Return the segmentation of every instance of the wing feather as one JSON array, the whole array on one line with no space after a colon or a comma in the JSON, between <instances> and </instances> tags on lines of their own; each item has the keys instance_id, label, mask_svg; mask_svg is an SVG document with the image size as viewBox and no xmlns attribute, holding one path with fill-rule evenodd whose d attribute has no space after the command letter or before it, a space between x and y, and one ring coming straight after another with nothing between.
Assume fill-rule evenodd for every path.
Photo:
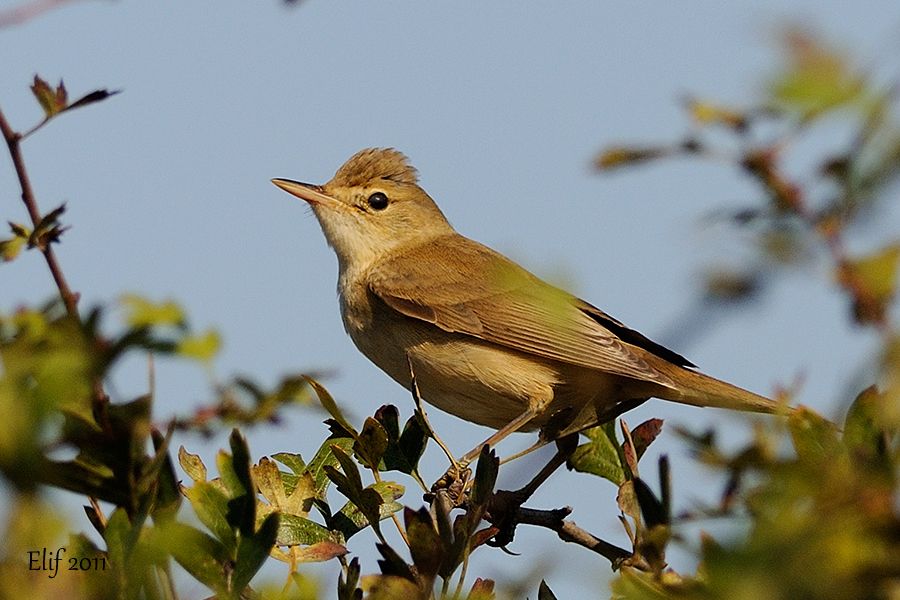
<instances>
[{"instance_id":1,"label":"wing feather","mask_svg":"<svg viewBox=\"0 0 900 600\"><path fill-rule=\"evenodd\" d=\"M469 335L531 354L571 364L674 387L670 378L649 364L635 346L676 364L691 366L686 359L631 330L598 309L539 279L496 252L464 237L454 235L439 237L425 244L407 249L373 267L367 274L370 289L390 307L407 316L431 323L444 330Z\"/></svg>"}]
</instances>

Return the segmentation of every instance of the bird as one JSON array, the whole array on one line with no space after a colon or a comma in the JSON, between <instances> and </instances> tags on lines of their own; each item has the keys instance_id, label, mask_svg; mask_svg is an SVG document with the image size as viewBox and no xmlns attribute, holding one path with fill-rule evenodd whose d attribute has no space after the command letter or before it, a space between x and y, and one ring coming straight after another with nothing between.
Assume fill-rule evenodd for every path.
<instances>
[{"instance_id":1,"label":"bird","mask_svg":"<svg viewBox=\"0 0 900 600\"><path fill-rule=\"evenodd\" d=\"M326 184L316 185L277 177L272 183L309 204L338 260L338 298L344 327L355 345L368 359L409 391L415 384L424 401L454 416L497 430L487 442L494 445L512 432L538 430L544 443L599 425L652 397L699 407L715 407L762 413L779 413L785 408L778 402L702 373L688 359L641 334L591 304L543 280L500 253L457 232L434 201L419 184L418 173L404 154L392 148L367 148L350 157Z\"/></svg>"}]
</instances>

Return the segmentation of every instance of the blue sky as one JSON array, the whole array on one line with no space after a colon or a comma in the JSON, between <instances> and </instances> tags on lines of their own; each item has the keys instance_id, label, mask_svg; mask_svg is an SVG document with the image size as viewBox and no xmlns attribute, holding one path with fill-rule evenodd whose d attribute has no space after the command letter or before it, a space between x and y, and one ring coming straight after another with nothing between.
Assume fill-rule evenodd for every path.
<instances>
[{"instance_id":1,"label":"blue sky","mask_svg":"<svg viewBox=\"0 0 900 600\"><path fill-rule=\"evenodd\" d=\"M336 262L309 210L268 182L274 176L322 183L357 149L392 145L409 155L427 189L459 231L514 258L536 273L566 287L652 338L672 329L694 301L700 269L715 257L740 263L747 250L730 229L701 227L700 218L715 208L743 205L758 198L751 183L729 166L677 161L605 176L591 172L590 158L608 143L675 140L688 126L678 101L686 94L742 105L757 97L777 64L776 32L787 23L809 24L866 60L896 52L900 13L893 2L774 2L607 3L499 2L482 5L307 1L292 9L270 2L76 2L21 26L0 31L0 106L14 126L24 131L42 116L27 87L36 72L53 83L63 76L72 97L102 86L124 92L99 105L65 115L25 143L26 158L43 210L68 201L65 222L73 226L59 248L62 265L86 306L131 292L183 302L197 328L217 327L226 342L214 372L223 378L240 371L272 384L285 372L326 371L323 382L358 421L386 402L411 412L407 394L358 354L342 330L335 297ZM833 416L841 405L846 383L869 358L877 340L847 324L845 303L823 262L778 281L757 305L721 321L679 350L711 374L765 394L803 374L806 382L798 400ZM561 598L609 577L608 565L581 549L561 544L550 532L521 529L513 546L520 558L483 549L475 576L521 576L541 561L558 568L547 577ZM573 504L578 524L623 546L610 484L587 476L560 472L532 501L544 509ZM310 455L325 433L320 413L301 409L290 412L284 428L248 431L253 456L288 450ZM156 373L160 417L209 399L207 374L195 366L162 361ZM0 311L43 300L55 291L39 257L30 255L0 268ZM669 428L656 448L672 455L678 509L715 496L717 483L693 465ZM633 426L652 415L697 428L725 423L736 444L747 429L729 414L653 402L626 418ZM436 429L461 453L486 436L488 431L431 410ZM112 387L120 400L146 391L144 361L136 357L117 373ZM0 218L25 220L12 170L0 167ZM537 468L539 457L506 467L500 483L515 486ZM180 441L209 459L225 437L207 443L191 437ZM350 546L362 555L365 573L377 570L366 538ZM440 455L430 451L424 466L426 480L444 472ZM879 224L885 235L898 229L895 209ZM691 568L689 554L676 552L670 558L675 568ZM320 570L331 587L337 570L329 564ZM506 447L522 447L531 441L523 436Z\"/></svg>"}]
</instances>

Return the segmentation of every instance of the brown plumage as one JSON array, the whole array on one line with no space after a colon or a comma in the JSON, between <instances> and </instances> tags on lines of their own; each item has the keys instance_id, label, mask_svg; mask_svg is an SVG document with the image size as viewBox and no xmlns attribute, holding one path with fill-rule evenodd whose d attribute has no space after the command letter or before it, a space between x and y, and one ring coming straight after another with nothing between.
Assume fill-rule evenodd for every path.
<instances>
[{"instance_id":1,"label":"brown plumage","mask_svg":"<svg viewBox=\"0 0 900 600\"><path fill-rule=\"evenodd\" d=\"M337 171L331 183L335 186L348 187L363 186L379 179L390 180L400 183L417 184L418 180L417 170L409 164L407 157L400 152L393 149L364 149L353 156Z\"/></svg>"},{"instance_id":2,"label":"brown plumage","mask_svg":"<svg viewBox=\"0 0 900 600\"><path fill-rule=\"evenodd\" d=\"M597 425L615 404L656 397L686 404L775 413L781 407L766 398L695 371L687 359L638 333L586 302L543 281L500 254L455 232L431 198L418 186L416 171L396 149L367 149L356 154L339 169L334 178L322 187L275 179L275 184L309 202L339 260L339 287L342 317L350 337L367 357L405 387L410 387L409 361L413 364L423 399L459 417L499 429L526 412L528 421L520 429L544 427L553 418L554 436Z\"/></svg>"}]
</instances>

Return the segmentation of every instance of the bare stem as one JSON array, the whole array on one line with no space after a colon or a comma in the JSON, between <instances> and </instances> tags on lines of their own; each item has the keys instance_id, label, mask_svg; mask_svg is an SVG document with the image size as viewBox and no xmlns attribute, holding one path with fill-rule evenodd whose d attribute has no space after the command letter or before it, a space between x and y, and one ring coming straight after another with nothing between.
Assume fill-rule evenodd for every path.
<instances>
[{"instance_id":1,"label":"bare stem","mask_svg":"<svg viewBox=\"0 0 900 600\"><path fill-rule=\"evenodd\" d=\"M573 521L564 519L573 511L570 507L566 507L554 510L542 510L518 507L515 518L517 523L537 526L546 528L556 532L560 539L566 542L578 544L601 555L610 561L615 570L625 561L633 556L631 552L603 540L580 528Z\"/></svg>"},{"instance_id":2,"label":"bare stem","mask_svg":"<svg viewBox=\"0 0 900 600\"><path fill-rule=\"evenodd\" d=\"M23 159L20 142L22 138L21 134L12 129L0 109L0 129L7 144L20 185L22 192L21 196L34 227L38 226L42 219ZM77 306L78 295L72 291L67 282L51 245L47 243L41 250L50 270L68 314L75 319L79 318Z\"/></svg>"}]
</instances>

